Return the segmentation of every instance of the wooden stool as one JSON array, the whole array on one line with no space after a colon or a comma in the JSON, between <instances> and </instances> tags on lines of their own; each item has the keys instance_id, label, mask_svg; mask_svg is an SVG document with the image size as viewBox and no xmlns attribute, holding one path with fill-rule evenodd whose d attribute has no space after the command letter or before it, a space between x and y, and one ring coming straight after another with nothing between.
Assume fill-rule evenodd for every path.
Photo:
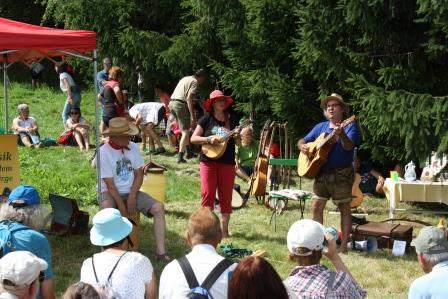
<instances>
[{"instance_id":1,"label":"wooden stool","mask_svg":"<svg viewBox=\"0 0 448 299\"><path fill-rule=\"evenodd\" d=\"M133 228L131 233L129 236L132 243L132 247L131 245L128 241L126 238L121 247L125 250L135 251L139 251L139 243L140 239L139 235L140 227L140 212L136 211L128 218L131 222L133 224Z\"/></svg>"}]
</instances>

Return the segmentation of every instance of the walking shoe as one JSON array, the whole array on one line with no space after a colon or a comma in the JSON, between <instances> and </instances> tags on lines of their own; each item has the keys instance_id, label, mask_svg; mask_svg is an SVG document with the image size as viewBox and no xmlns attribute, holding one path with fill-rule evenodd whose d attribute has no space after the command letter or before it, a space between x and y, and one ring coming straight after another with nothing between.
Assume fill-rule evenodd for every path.
<instances>
[{"instance_id":1,"label":"walking shoe","mask_svg":"<svg viewBox=\"0 0 448 299\"><path fill-rule=\"evenodd\" d=\"M187 149L186 158L189 159L196 157L196 154L192 151L188 151Z\"/></svg>"},{"instance_id":2,"label":"walking shoe","mask_svg":"<svg viewBox=\"0 0 448 299\"><path fill-rule=\"evenodd\" d=\"M187 163L187 162L184 158L184 152L179 152L178 157L177 163Z\"/></svg>"}]
</instances>

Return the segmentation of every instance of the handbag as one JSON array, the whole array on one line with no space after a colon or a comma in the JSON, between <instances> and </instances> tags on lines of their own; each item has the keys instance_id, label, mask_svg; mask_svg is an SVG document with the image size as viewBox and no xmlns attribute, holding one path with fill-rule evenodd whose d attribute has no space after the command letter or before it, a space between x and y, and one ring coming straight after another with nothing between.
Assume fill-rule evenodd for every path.
<instances>
[{"instance_id":1,"label":"handbag","mask_svg":"<svg viewBox=\"0 0 448 299\"><path fill-rule=\"evenodd\" d=\"M58 144L63 145L67 145L69 143L70 139L73 135L73 131L71 130L63 132L58 138L57 141Z\"/></svg>"}]
</instances>

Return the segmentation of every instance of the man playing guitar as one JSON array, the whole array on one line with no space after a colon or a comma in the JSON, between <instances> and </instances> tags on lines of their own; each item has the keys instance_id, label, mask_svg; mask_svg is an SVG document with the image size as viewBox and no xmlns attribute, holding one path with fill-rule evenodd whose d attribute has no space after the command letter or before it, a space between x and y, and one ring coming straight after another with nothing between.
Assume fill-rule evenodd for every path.
<instances>
[{"instance_id":1,"label":"man playing guitar","mask_svg":"<svg viewBox=\"0 0 448 299\"><path fill-rule=\"evenodd\" d=\"M361 135L359 127L356 123L352 123L346 126L340 124L348 112L348 108L340 95L334 93L320 101L325 117L329 120L318 124L303 138L299 140L298 145L300 151L305 155L309 154L309 145L306 143L314 141L323 133L329 134L334 131L334 135L330 141L331 147L327 161L323 164L316 176L313 186L313 194L312 208L313 220L317 221L323 224L323 213L327 200L332 199L335 205L337 205L341 214L341 226L342 234L340 251L346 254L351 226L351 216L350 203L352 199L352 187L354 178L354 174L352 165L353 159L353 147L359 143Z\"/></svg>"}]
</instances>

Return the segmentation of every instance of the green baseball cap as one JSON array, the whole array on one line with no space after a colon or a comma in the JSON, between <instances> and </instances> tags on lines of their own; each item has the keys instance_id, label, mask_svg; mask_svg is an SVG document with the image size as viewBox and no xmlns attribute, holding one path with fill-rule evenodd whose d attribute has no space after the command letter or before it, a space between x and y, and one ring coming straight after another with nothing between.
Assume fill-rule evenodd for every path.
<instances>
[{"instance_id":1,"label":"green baseball cap","mask_svg":"<svg viewBox=\"0 0 448 299\"><path fill-rule=\"evenodd\" d=\"M415 247L416 251L420 253L431 254L435 254L439 253L448 252L448 241L446 238L445 232L442 229L432 226L425 227L419 232L418 237L411 242L411 245Z\"/></svg>"}]
</instances>

